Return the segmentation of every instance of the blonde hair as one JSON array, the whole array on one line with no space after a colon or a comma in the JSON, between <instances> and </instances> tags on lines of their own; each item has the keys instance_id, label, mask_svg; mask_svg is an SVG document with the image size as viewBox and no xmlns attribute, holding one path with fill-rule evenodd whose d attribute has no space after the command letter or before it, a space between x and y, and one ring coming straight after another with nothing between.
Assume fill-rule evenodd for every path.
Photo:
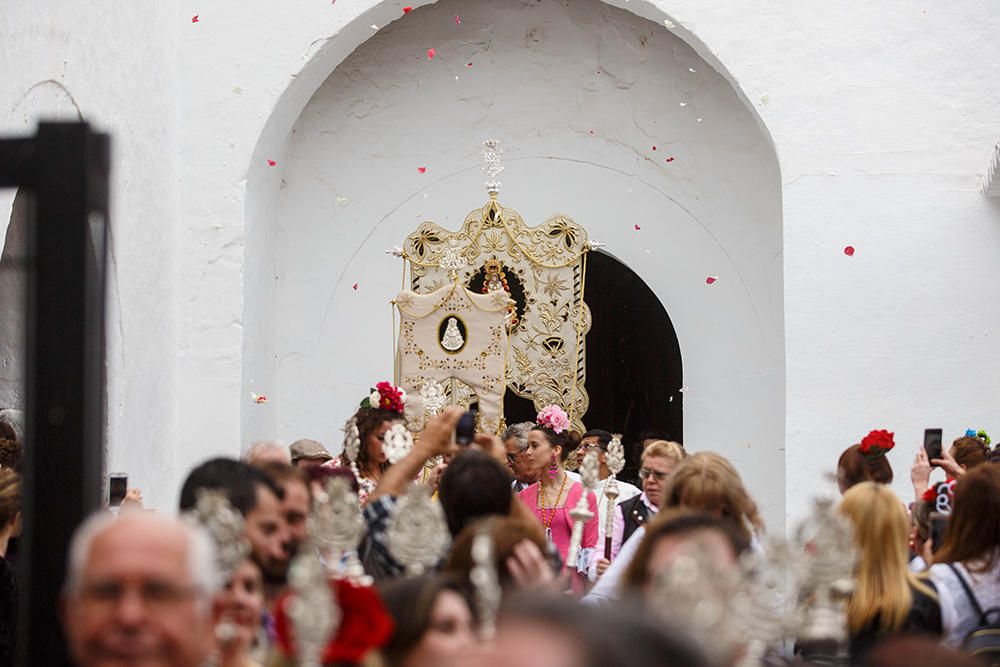
<instances>
[{"instance_id":1,"label":"blonde hair","mask_svg":"<svg viewBox=\"0 0 1000 667\"><path fill-rule=\"evenodd\" d=\"M672 473L661 504L661 509L670 507L696 509L708 512L718 512L722 517L735 521L745 539L750 539L753 528L762 532L763 526L756 504L746 490L737 471L727 459L713 452L699 452L681 461Z\"/></svg>"},{"instance_id":2,"label":"blonde hair","mask_svg":"<svg viewBox=\"0 0 1000 667\"><path fill-rule=\"evenodd\" d=\"M642 453L641 458L643 462L650 457L660 457L669 459L676 464L687 458L687 454L682 445L676 442L663 440L657 440L652 442L646 447Z\"/></svg>"},{"instance_id":3,"label":"blonde hair","mask_svg":"<svg viewBox=\"0 0 1000 667\"><path fill-rule=\"evenodd\" d=\"M859 550L859 558L855 574L855 586L846 611L850 633L855 634L876 620L883 631L896 631L903 627L913 604L912 587L936 599L934 591L908 570L908 547L909 525L901 502L887 486L869 480L856 485L847 490L840 505L840 512L849 519L854 529L856 544Z\"/></svg>"}]
</instances>

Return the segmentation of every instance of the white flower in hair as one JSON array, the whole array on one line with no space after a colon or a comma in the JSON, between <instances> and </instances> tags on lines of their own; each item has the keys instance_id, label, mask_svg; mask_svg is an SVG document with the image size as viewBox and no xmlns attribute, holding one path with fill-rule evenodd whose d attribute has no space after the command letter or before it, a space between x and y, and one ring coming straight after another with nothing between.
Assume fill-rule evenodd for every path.
<instances>
[{"instance_id":1,"label":"white flower in hair","mask_svg":"<svg viewBox=\"0 0 1000 667\"><path fill-rule=\"evenodd\" d=\"M378 390L374 390L370 395L369 399L371 408L378 409L380 405L381 400L381 396Z\"/></svg>"}]
</instances>

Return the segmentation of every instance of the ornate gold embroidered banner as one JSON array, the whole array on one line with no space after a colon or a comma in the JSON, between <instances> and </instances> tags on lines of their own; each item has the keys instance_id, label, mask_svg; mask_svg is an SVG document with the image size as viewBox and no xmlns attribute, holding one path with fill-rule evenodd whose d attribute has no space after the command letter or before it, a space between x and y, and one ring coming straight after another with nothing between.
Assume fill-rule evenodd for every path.
<instances>
[{"instance_id":1,"label":"ornate gold embroidered banner","mask_svg":"<svg viewBox=\"0 0 1000 667\"><path fill-rule=\"evenodd\" d=\"M485 432L498 433L502 418L502 403L508 339L505 320L509 299L503 291L484 294L472 293L457 281L426 294L404 291L399 293L394 302L401 315L398 349L400 384L412 396L420 396L424 411L421 422L430 414L436 414L447 401L447 395L459 396L462 390L455 385L467 386L478 400L480 427ZM472 394L466 394L463 405L468 406Z\"/></svg>"},{"instance_id":2,"label":"ornate gold embroidered banner","mask_svg":"<svg viewBox=\"0 0 1000 667\"><path fill-rule=\"evenodd\" d=\"M553 216L537 227L528 227L515 210L501 207L492 191L490 201L484 208L471 211L459 231L451 232L432 222L425 222L406 239L401 255L409 262L412 291L427 294L446 287L456 279L473 294L503 294L512 301L506 311L506 328L511 340L506 376L507 387L516 394L533 401L537 409L553 403L565 408L575 429L583 429L582 418L590 403L585 387L585 336L591 325L590 312L583 300L588 240L586 231L566 215ZM445 321L442 336L458 341ZM467 391L457 402L474 401L475 397Z\"/></svg>"}]
</instances>

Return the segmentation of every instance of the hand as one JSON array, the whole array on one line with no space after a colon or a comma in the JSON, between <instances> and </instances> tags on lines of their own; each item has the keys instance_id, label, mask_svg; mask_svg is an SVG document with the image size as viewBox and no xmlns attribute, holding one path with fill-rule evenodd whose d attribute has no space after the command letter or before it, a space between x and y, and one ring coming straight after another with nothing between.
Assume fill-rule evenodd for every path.
<instances>
[{"instance_id":1,"label":"hand","mask_svg":"<svg viewBox=\"0 0 1000 667\"><path fill-rule=\"evenodd\" d=\"M121 509L136 510L141 510L143 507L143 498L141 489L135 488L128 488L121 505Z\"/></svg>"},{"instance_id":2,"label":"hand","mask_svg":"<svg viewBox=\"0 0 1000 667\"><path fill-rule=\"evenodd\" d=\"M920 448L917 453L911 468L911 481L914 487L915 499L919 501L929 486L929 482L931 467L925 449Z\"/></svg>"},{"instance_id":3,"label":"hand","mask_svg":"<svg viewBox=\"0 0 1000 667\"><path fill-rule=\"evenodd\" d=\"M454 440L454 433L459 419L464 412L462 408L452 405L428 421L420 437L418 446L427 460L435 456L449 456L455 454L459 449Z\"/></svg>"},{"instance_id":4,"label":"hand","mask_svg":"<svg viewBox=\"0 0 1000 667\"><path fill-rule=\"evenodd\" d=\"M965 474L965 469L953 459L950 449L943 449L942 459L933 459L931 463L940 467L953 478L958 478Z\"/></svg>"},{"instance_id":5,"label":"hand","mask_svg":"<svg viewBox=\"0 0 1000 667\"><path fill-rule=\"evenodd\" d=\"M539 589L560 590L556 576L549 561L534 542L526 539L514 546L513 553L506 561L506 566L518 588L535 590Z\"/></svg>"},{"instance_id":6,"label":"hand","mask_svg":"<svg viewBox=\"0 0 1000 667\"><path fill-rule=\"evenodd\" d=\"M506 449L501 439L497 435L483 434L476 434L474 440L475 445L483 451L491 456L507 469Z\"/></svg>"},{"instance_id":7,"label":"hand","mask_svg":"<svg viewBox=\"0 0 1000 667\"><path fill-rule=\"evenodd\" d=\"M447 463L442 462L430 469L427 473L424 483L429 486L435 491L437 491L442 476L448 467Z\"/></svg>"},{"instance_id":8,"label":"hand","mask_svg":"<svg viewBox=\"0 0 1000 667\"><path fill-rule=\"evenodd\" d=\"M610 561L604 558L602 558L597 561L596 566L597 577L600 578L606 571L610 565Z\"/></svg>"}]
</instances>

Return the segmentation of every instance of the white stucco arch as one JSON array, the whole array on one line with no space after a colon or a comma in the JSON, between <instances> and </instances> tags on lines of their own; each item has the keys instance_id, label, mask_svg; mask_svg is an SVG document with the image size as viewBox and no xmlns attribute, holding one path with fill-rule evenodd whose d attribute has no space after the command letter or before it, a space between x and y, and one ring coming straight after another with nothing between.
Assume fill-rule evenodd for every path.
<instances>
[{"instance_id":1,"label":"white stucco arch","mask_svg":"<svg viewBox=\"0 0 1000 667\"><path fill-rule=\"evenodd\" d=\"M589 226L592 235L602 240L659 295L675 323L687 359L717 358L713 369L700 376L698 362L688 367L692 381L704 391L687 395L692 417L687 440L697 449L709 448L713 434L708 426L727 422L719 410L722 405L730 406L729 418L746 414L740 445L713 446L741 463L748 476L756 480L757 492L773 525L782 523L784 515L784 487L775 471L783 469L783 321L782 317L780 180L773 145L758 116L728 75L720 76L716 59L692 34L673 25L700 50L680 56L668 67L679 68L679 61L687 57L692 72L702 70L693 86L709 85L705 109L720 103L712 96L725 87L729 96L712 122L726 126L725 114L743 114L739 135L759 135L758 174L751 161L744 165L744 178L753 179L765 172L770 207L755 223L771 225L771 243L758 261L771 263L771 277L755 276L743 281L748 266L733 258L744 251L754 252L754 242L741 249L734 237L721 240L718 235L739 234L738 225L723 233L703 221L724 214L700 209L698 187L679 196L657 180L664 177L651 165L667 153L642 155L644 138L620 139L633 145L613 147L598 158L581 146L556 142L551 149L508 145L508 174L520 173L524 183L539 182L547 172L558 172L570 186L556 198L536 197L521 187L507 204L519 209L533 225L551 213L566 212ZM260 437L316 437L337 448L335 423L371 374L362 367L371 362L364 354L342 353L336 367L352 380L330 384L312 376L334 373L334 365L319 362L315 353L318 337L329 347L350 352L376 339L387 351L376 375L389 375L391 340L387 306L380 318L369 308L361 319L373 327L341 337L336 330L346 316L353 279L345 278L362 263L381 260L382 250L396 243L409 229L399 220L419 211L426 196L457 192L456 202L435 208L424 216L454 227L468 209L480 205L478 136L469 136L462 147L443 149L446 174L429 177L425 187L415 184L392 190L391 202L369 222L338 232L346 250L331 249L327 262L337 266L336 278L314 276L309 280L339 282L339 293L323 304L280 307L290 297L283 286L293 268L279 256L282 230L311 215L308 210L290 209L282 198L302 180L300 142L292 136L293 128L303 131L307 111L315 102L323 82L334 77L340 65L367 47L362 42L380 39L371 26L382 4L358 15L319 47L280 96L254 148L246 183L241 394L246 398L252 392L269 394L272 402L264 406L242 401L242 443ZM600 186L624 195L617 205L650 211L671 210L671 218L689 232L646 224L641 243L655 249L686 245L691 251L670 257L668 271L656 263L665 260L636 243L632 225L602 226L595 221L614 218L613 207L588 218L587 211L573 211L571 202L584 202ZM704 334L719 323L695 294L704 290L707 272L723 274L727 286L705 293L708 298L730 291L714 308L730 315L737 313L750 332L745 340L729 342ZM620 3L622 7L656 24L631 19L627 28L640 25L672 44L663 20L674 21L653 3ZM334 417L320 419L303 394L324 396ZM281 329L290 319L310 333L299 346L285 343L297 332ZM328 247L336 239L313 237L303 248L302 264L314 262L305 246ZM393 288L378 282L371 298L387 302ZM575 3L573 13L547 25L556 25L582 15L585 3ZM391 25L395 41L407 38L407 23ZM719 166L715 170L739 181L741 170ZM383 282L398 285L398 265L385 261L394 278ZM680 147L686 159L696 162L697 147ZM417 8L405 20L413 24L429 13ZM612 124L613 111L607 110L593 122ZM456 0L443 1L461 14L466 5ZM713 257L704 265L686 264L684 259ZM728 365L733 373L725 382L720 374ZM308 313L318 309L326 314L317 320ZM674 118L668 112L658 119L667 124ZM614 35L608 37L609 49L616 48ZM395 73L378 70L391 82ZM356 145L342 150L349 154L360 149ZM440 218L446 210L452 223ZM611 12L616 20L628 15ZM714 167L699 165L706 174ZM621 140L616 136L608 140L609 145ZM755 441L758 450L746 451ZM531 17L530 7L521 17Z\"/></svg>"}]
</instances>

